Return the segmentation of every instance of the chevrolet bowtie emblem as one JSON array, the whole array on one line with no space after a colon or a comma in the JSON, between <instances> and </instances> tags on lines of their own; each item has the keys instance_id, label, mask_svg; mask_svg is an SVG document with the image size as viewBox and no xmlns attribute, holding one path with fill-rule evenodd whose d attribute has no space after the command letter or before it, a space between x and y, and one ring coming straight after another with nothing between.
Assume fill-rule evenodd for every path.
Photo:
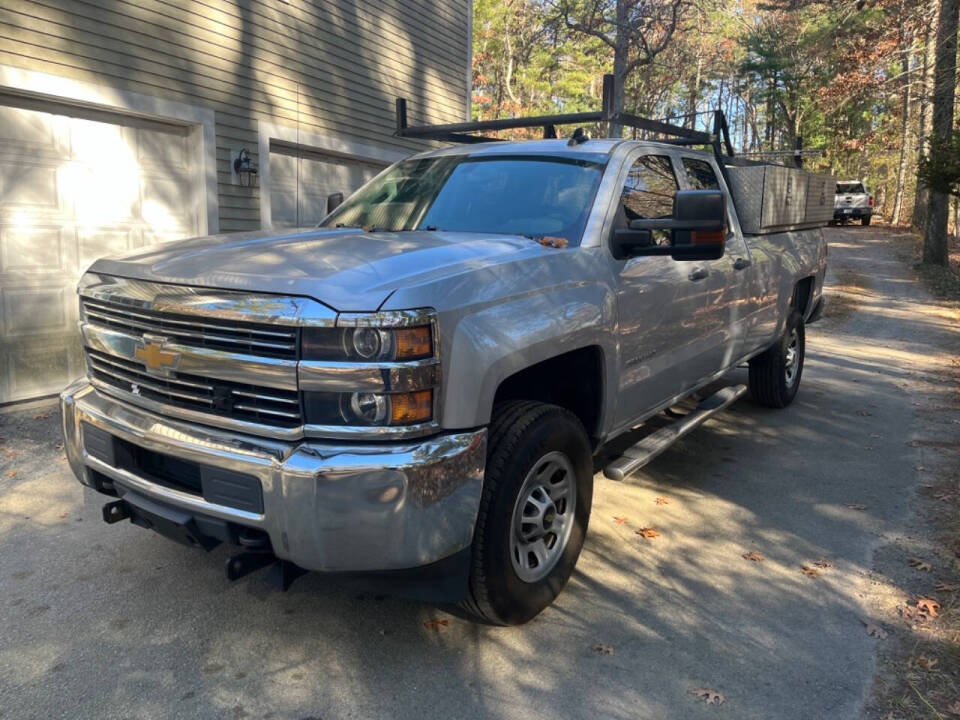
<instances>
[{"instance_id":1,"label":"chevrolet bowtie emblem","mask_svg":"<svg viewBox=\"0 0 960 720\"><path fill-rule=\"evenodd\" d=\"M142 341L142 346L138 346L135 351L136 358L143 362L148 372L165 375L177 368L181 354L170 351L163 350L167 338L148 334L144 334Z\"/></svg>"}]
</instances>

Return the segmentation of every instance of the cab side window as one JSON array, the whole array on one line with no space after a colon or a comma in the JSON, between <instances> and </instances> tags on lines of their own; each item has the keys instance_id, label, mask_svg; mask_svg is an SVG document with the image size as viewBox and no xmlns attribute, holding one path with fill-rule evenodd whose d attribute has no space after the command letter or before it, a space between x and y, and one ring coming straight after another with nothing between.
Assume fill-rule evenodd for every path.
<instances>
[{"instance_id":1,"label":"cab side window","mask_svg":"<svg viewBox=\"0 0 960 720\"><path fill-rule=\"evenodd\" d=\"M721 190L720 185L714 170L708 162L701 160L692 158L684 157L682 163L692 190Z\"/></svg>"},{"instance_id":2,"label":"cab side window","mask_svg":"<svg viewBox=\"0 0 960 720\"><path fill-rule=\"evenodd\" d=\"M679 186L669 156L647 155L637 159L630 170L622 190L620 218L620 225L626 227L630 221L637 219L670 218L673 214L673 201ZM668 234L662 231L654 231L654 240L658 245L669 241Z\"/></svg>"}]
</instances>

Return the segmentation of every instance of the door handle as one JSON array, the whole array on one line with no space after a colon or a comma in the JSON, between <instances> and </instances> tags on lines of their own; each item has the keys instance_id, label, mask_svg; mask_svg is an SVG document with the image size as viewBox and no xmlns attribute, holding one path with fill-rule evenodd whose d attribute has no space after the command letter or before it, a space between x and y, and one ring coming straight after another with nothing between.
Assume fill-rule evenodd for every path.
<instances>
[{"instance_id":1,"label":"door handle","mask_svg":"<svg viewBox=\"0 0 960 720\"><path fill-rule=\"evenodd\" d=\"M741 270L751 266L752 262L751 260L742 258L737 258L733 264L733 270Z\"/></svg>"},{"instance_id":2,"label":"door handle","mask_svg":"<svg viewBox=\"0 0 960 720\"><path fill-rule=\"evenodd\" d=\"M688 280L695 281L701 280L707 277L709 273L708 269L700 267L701 268L696 268L691 271L688 276Z\"/></svg>"}]
</instances>

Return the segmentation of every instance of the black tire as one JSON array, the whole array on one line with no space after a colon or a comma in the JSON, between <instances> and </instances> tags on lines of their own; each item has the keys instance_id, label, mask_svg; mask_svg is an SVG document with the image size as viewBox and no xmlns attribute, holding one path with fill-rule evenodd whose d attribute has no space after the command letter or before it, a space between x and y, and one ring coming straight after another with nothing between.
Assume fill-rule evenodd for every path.
<instances>
[{"instance_id":1,"label":"black tire","mask_svg":"<svg viewBox=\"0 0 960 720\"><path fill-rule=\"evenodd\" d=\"M871 221L871 216L864 216L861 218L861 222L862 226L869 226Z\"/></svg>"},{"instance_id":2,"label":"black tire","mask_svg":"<svg viewBox=\"0 0 960 720\"><path fill-rule=\"evenodd\" d=\"M496 408L489 430L487 458L483 492L473 540L469 595L460 605L460 609L479 622L498 625L517 625L529 621L552 603L568 581L580 553L587 530L591 505L593 480L592 451L586 432L576 416L557 406L527 401L511 401ZM519 576L512 556L513 521L519 494L529 476L548 454L566 457L573 472L575 504L571 512L572 526L565 545L557 549L552 569L541 579L529 583ZM557 514L562 514L558 503Z\"/></svg>"},{"instance_id":3,"label":"black tire","mask_svg":"<svg viewBox=\"0 0 960 720\"><path fill-rule=\"evenodd\" d=\"M795 399L800 385L805 355L805 331L801 314L795 310L790 313L784 334L775 344L749 362L749 387L754 400L762 406L773 408L785 408ZM794 352L793 357L792 372L788 362L792 343Z\"/></svg>"}]
</instances>

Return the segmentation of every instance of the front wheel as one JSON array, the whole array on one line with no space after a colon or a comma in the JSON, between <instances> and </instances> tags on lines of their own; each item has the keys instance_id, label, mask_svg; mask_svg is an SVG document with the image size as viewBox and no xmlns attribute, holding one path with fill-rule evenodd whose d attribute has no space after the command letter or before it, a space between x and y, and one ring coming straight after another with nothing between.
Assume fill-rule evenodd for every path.
<instances>
[{"instance_id":1,"label":"front wheel","mask_svg":"<svg viewBox=\"0 0 960 720\"><path fill-rule=\"evenodd\" d=\"M805 354L805 330L801 313L795 310L790 313L784 334L775 344L749 362L749 386L754 399L761 405L773 408L783 408L792 403L799 389Z\"/></svg>"},{"instance_id":2,"label":"front wheel","mask_svg":"<svg viewBox=\"0 0 960 720\"><path fill-rule=\"evenodd\" d=\"M573 414L557 406L527 401L513 401L496 408L489 431L488 454L484 485L473 543L469 597L460 606L475 620L489 624L514 625L526 623L553 602L571 576L584 541L591 509L593 475L591 446L581 423Z\"/></svg>"}]
</instances>

